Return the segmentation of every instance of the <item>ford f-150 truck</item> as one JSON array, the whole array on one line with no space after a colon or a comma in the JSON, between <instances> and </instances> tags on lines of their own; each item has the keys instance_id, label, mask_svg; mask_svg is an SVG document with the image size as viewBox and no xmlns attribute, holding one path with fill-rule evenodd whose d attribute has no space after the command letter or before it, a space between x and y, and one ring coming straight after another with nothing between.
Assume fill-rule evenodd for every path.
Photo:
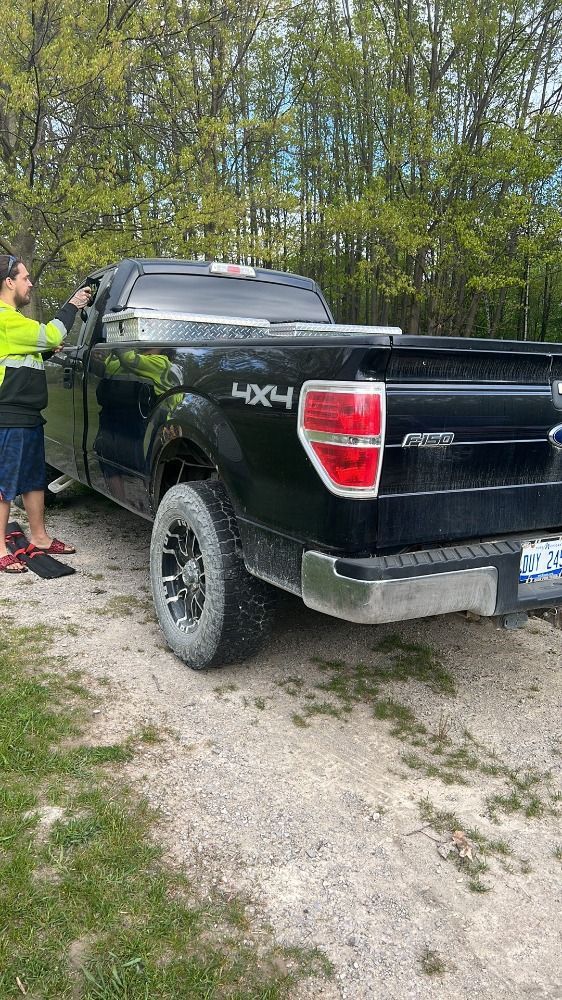
<instances>
[{"instance_id":1,"label":"ford f-150 truck","mask_svg":"<svg viewBox=\"0 0 562 1000\"><path fill-rule=\"evenodd\" d=\"M276 587L295 593L312 609L355 622L373 624L466 610L486 616L520 616L530 608L562 604L562 345L408 336L393 328L337 326L317 284L306 277L219 263L129 259L91 273L84 283L95 289L91 305L78 316L63 349L46 361L49 392L46 432L47 460L58 473L85 483L153 522L150 574L159 623L172 649L194 669L240 660L254 652L266 631Z\"/></svg>"}]
</instances>

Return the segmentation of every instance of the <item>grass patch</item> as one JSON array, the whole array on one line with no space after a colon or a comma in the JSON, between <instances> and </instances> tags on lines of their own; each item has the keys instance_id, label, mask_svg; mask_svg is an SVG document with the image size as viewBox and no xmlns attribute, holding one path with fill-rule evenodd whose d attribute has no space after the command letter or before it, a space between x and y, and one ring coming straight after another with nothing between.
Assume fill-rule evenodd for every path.
<instances>
[{"instance_id":1,"label":"grass patch","mask_svg":"<svg viewBox=\"0 0 562 1000\"><path fill-rule=\"evenodd\" d=\"M375 648L377 652L387 654L393 658L381 667L377 667L377 672L381 679L404 681L411 679L416 679L428 685L434 690L453 695L456 691L456 686L450 673L445 669L439 656L430 646L404 642L398 633L392 633L384 638Z\"/></svg>"},{"instance_id":2,"label":"grass patch","mask_svg":"<svg viewBox=\"0 0 562 1000\"><path fill-rule=\"evenodd\" d=\"M418 805L421 817L424 822L432 826L434 830L439 833L452 832L453 830L462 828L461 820L453 813L449 811L436 809L427 797L419 801Z\"/></svg>"},{"instance_id":3,"label":"grass patch","mask_svg":"<svg viewBox=\"0 0 562 1000\"><path fill-rule=\"evenodd\" d=\"M238 690L238 686L233 683L227 683L215 686L213 689L218 698L222 698L227 694L232 693Z\"/></svg>"},{"instance_id":4,"label":"grass patch","mask_svg":"<svg viewBox=\"0 0 562 1000\"><path fill-rule=\"evenodd\" d=\"M373 710L375 718L392 722L393 726L391 730L391 734L401 738L411 736L424 735L427 731L425 727L418 722L413 712L406 706L397 702L391 698L377 700Z\"/></svg>"},{"instance_id":5,"label":"grass patch","mask_svg":"<svg viewBox=\"0 0 562 1000\"><path fill-rule=\"evenodd\" d=\"M502 839L488 841L489 847L493 854L497 856L509 857L513 855L513 851L509 844L505 839L501 838Z\"/></svg>"},{"instance_id":6,"label":"grass patch","mask_svg":"<svg viewBox=\"0 0 562 1000\"><path fill-rule=\"evenodd\" d=\"M484 883L477 877L475 877L470 879L468 884L470 891L477 893L485 893L491 891L491 886Z\"/></svg>"},{"instance_id":7,"label":"grass patch","mask_svg":"<svg viewBox=\"0 0 562 1000\"><path fill-rule=\"evenodd\" d=\"M345 709L341 709L329 702L325 701L323 702L317 702L305 706L303 711L306 718L317 715L331 716L337 719L343 719Z\"/></svg>"},{"instance_id":8,"label":"grass patch","mask_svg":"<svg viewBox=\"0 0 562 1000\"><path fill-rule=\"evenodd\" d=\"M438 976L443 975L446 971L446 963L437 951L426 948L420 959L421 968L424 973L429 976Z\"/></svg>"},{"instance_id":9,"label":"grass patch","mask_svg":"<svg viewBox=\"0 0 562 1000\"><path fill-rule=\"evenodd\" d=\"M462 746L454 751L446 755L443 762L448 766L454 768L463 768L472 771L478 770L479 766L479 758L469 751L466 746Z\"/></svg>"},{"instance_id":10,"label":"grass patch","mask_svg":"<svg viewBox=\"0 0 562 1000\"><path fill-rule=\"evenodd\" d=\"M155 814L124 785L118 771L134 752L130 745L89 746L81 743L88 707L78 688L71 701L63 678L54 673L44 653L51 634L44 628L20 629L4 618L0 647L0 759L3 775L0 791L0 897L2 901L2 934L0 938L0 997L14 997L23 993L49 1000L79 995L84 1000L175 1000L179 997L208 998L290 998L303 976L330 974L326 960L314 949L279 949L267 928L250 923L243 900L200 894L198 886L164 864L161 849L150 836Z\"/></svg>"},{"instance_id":11,"label":"grass patch","mask_svg":"<svg viewBox=\"0 0 562 1000\"><path fill-rule=\"evenodd\" d=\"M292 676L277 682L279 687L283 688L287 694L293 697L297 697L300 693L304 685L304 681L302 677L296 676Z\"/></svg>"},{"instance_id":12,"label":"grass patch","mask_svg":"<svg viewBox=\"0 0 562 1000\"><path fill-rule=\"evenodd\" d=\"M533 794L530 798L525 807L524 813L527 818L539 818L544 815L544 805L539 797Z\"/></svg>"},{"instance_id":13,"label":"grass patch","mask_svg":"<svg viewBox=\"0 0 562 1000\"><path fill-rule=\"evenodd\" d=\"M336 696L345 707L350 709L353 703L372 703L378 695L380 685L378 679L375 675L377 668L360 663L356 665L347 664L343 661L331 661L313 657L313 661L322 672L331 673L330 677L316 685L317 689Z\"/></svg>"},{"instance_id":14,"label":"grass patch","mask_svg":"<svg viewBox=\"0 0 562 1000\"><path fill-rule=\"evenodd\" d=\"M487 797L486 802L487 813L490 818L497 822L499 813L512 814L520 812L529 819L535 819L543 817L545 813L545 806L539 795L524 790L514 781L512 788L505 794L494 794Z\"/></svg>"},{"instance_id":15,"label":"grass patch","mask_svg":"<svg viewBox=\"0 0 562 1000\"><path fill-rule=\"evenodd\" d=\"M349 707L355 702L374 703L378 696L381 685L390 682L406 682L413 679L426 684L434 690L453 695L456 689L453 679L434 650L429 646L405 643L397 633L385 637L375 648L376 653L386 655L383 661L378 660L370 664L359 663L355 665L339 660L332 661L318 658L312 660L320 670L332 676L315 686L338 697L342 703ZM447 725L446 720L441 721L442 734Z\"/></svg>"},{"instance_id":16,"label":"grass patch","mask_svg":"<svg viewBox=\"0 0 562 1000\"><path fill-rule=\"evenodd\" d=\"M140 599L134 595L128 595L124 594L114 596L107 601L105 605L99 608L92 608L92 613L102 616L119 617L123 617L132 616L136 612L142 610L146 612L150 607L150 603L145 599ZM109 569L119 569L119 567L108 566Z\"/></svg>"},{"instance_id":17,"label":"grass patch","mask_svg":"<svg viewBox=\"0 0 562 1000\"><path fill-rule=\"evenodd\" d=\"M317 693L323 692L330 700L315 700L313 692L304 690L303 678L292 676L279 682L286 692L301 699L299 711L292 716L295 725L303 727L312 715L329 715L344 720L358 703L371 706L375 718L390 723L391 735L409 745L410 749L402 755L403 764L427 778L434 778L448 786L475 783L483 785L482 777L501 780L488 782L489 793L486 800L488 815L497 821L500 812L520 812L529 819L540 818L547 813L555 815L557 804L550 786L551 776L529 768L517 770L500 759L496 752L480 744L466 728L460 738L453 738L453 717L441 709L437 722L426 725L419 721L412 710L395 697L393 685L411 680L426 684L437 693L450 695L455 693L455 682L432 647L403 641L399 634L394 633L385 637L375 648L378 658L371 663L350 663L344 660L316 658L311 659L323 676L314 686Z\"/></svg>"},{"instance_id":18,"label":"grass patch","mask_svg":"<svg viewBox=\"0 0 562 1000\"><path fill-rule=\"evenodd\" d=\"M462 857L453 849L446 855L466 878L468 890L475 893L484 893L492 890L492 885L482 881L482 875L490 871L490 860L494 860L503 871L514 873L514 868L509 864L507 859L514 858L514 852L505 838L491 839L475 828L465 828L465 836L472 845L473 855ZM418 803L421 818L438 833L444 836L444 845L448 844L447 835L453 836L454 831L463 831L462 821L454 813L437 809L427 797ZM520 873L526 873L525 867L528 863L523 859L513 859L518 861Z\"/></svg>"},{"instance_id":19,"label":"grass patch","mask_svg":"<svg viewBox=\"0 0 562 1000\"><path fill-rule=\"evenodd\" d=\"M292 721L294 725L298 728L304 728L308 727L308 724L303 716L298 713L292 713Z\"/></svg>"},{"instance_id":20,"label":"grass patch","mask_svg":"<svg viewBox=\"0 0 562 1000\"><path fill-rule=\"evenodd\" d=\"M139 738L141 742L150 745L155 745L163 742L164 738L162 734L158 728L152 724L148 724L143 726L139 733Z\"/></svg>"}]
</instances>

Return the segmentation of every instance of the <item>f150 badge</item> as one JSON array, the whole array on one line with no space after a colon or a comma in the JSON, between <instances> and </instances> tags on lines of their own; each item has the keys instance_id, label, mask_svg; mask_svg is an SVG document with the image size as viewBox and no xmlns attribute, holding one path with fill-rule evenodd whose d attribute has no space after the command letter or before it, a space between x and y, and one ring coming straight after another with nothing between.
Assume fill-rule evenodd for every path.
<instances>
[{"instance_id":1,"label":"f150 badge","mask_svg":"<svg viewBox=\"0 0 562 1000\"><path fill-rule=\"evenodd\" d=\"M410 447L440 447L447 446L453 443L455 436L453 432L435 433L423 432L425 433L409 433L403 438L401 447L405 448Z\"/></svg>"},{"instance_id":2,"label":"f150 badge","mask_svg":"<svg viewBox=\"0 0 562 1000\"><path fill-rule=\"evenodd\" d=\"M268 385L261 387L255 384L234 382L232 386L231 397L243 399L247 405L255 406L260 405L271 408L273 403L284 403L287 410L291 409L294 392L294 387L286 387L280 391L278 385Z\"/></svg>"}]
</instances>

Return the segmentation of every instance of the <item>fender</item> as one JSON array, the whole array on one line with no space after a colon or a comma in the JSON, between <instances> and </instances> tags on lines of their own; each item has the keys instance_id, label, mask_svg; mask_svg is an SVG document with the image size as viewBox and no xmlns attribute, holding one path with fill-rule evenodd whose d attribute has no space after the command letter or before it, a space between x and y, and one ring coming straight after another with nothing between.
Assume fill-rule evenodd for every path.
<instances>
[{"instance_id":1,"label":"fender","mask_svg":"<svg viewBox=\"0 0 562 1000\"><path fill-rule=\"evenodd\" d=\"M146 467L149 472L150 501L154 513L160 501L163 467L165 463L189 453L189 446L194 446L216 471L226 487L236 512L242 513L239 484L249 473L241 446L233 428L219 407L207 397L191 392L184 392L170 409L170 396L162 398L152 412L146 428L145 441Z\"/></svg>"}]
</instances>

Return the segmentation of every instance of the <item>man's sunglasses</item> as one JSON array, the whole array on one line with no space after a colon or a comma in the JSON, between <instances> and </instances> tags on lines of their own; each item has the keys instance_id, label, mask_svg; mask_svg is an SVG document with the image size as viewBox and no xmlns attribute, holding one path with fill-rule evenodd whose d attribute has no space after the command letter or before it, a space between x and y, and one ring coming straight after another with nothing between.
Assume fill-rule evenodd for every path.
<instances>
[{"instance_id":1,"label":"man's sunglasses","mask_svg":"<svg viewBox=\"0 0 562 1000\"><path fill-rule=\"evenodd\" d=\"M19 257L12 255L9 256L7 271L5 277L6 278L10 277L13 267L18 263Z\"/></svg>"}]
</instances>

